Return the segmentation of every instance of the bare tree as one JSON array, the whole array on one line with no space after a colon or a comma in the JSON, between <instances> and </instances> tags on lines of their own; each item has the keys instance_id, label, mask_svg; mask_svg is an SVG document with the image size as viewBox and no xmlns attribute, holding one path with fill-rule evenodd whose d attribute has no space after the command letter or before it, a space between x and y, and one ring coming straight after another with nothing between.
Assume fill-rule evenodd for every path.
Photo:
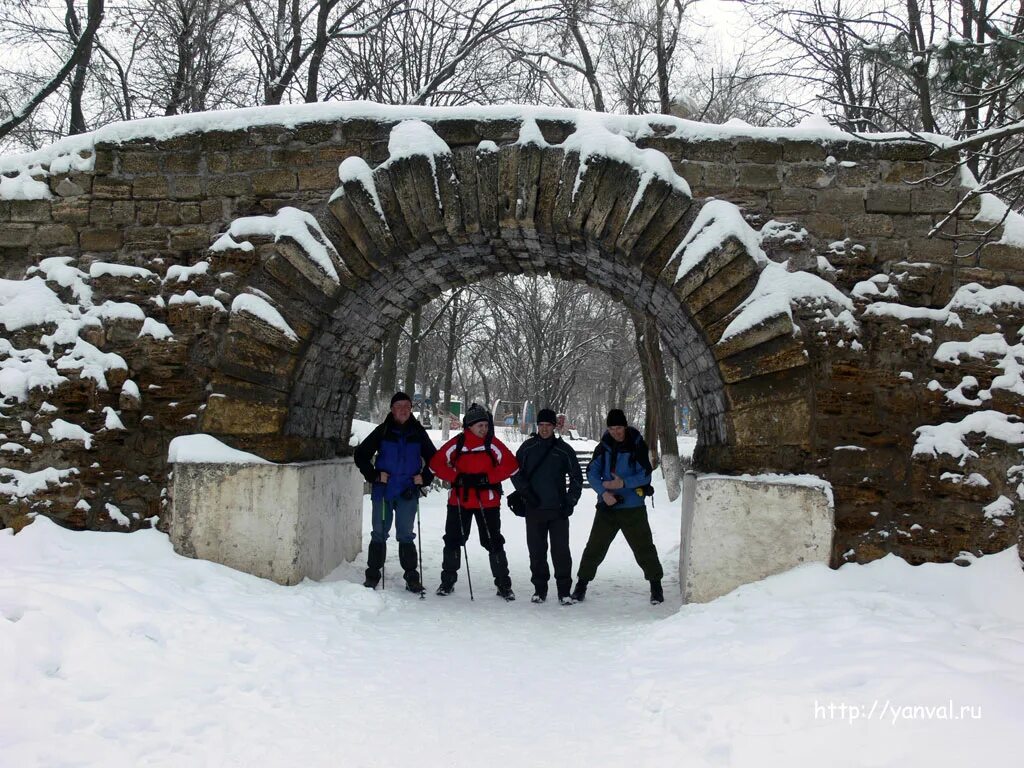
<instances>
[{"instance_id":1,"label":"bare tree","mask_svg":"<svg viewBox=\"0 0 1024 768\"><path fill-rule=\"evenodd\" d=\"M52 95L71 77L69 94L70 116L68 133L79 133L87 129L82 104L86 78L96 35L104 17L104 0L88 0L86 7L86 20L84 26L74 0L65 0L63 40L50 29L39 25L31 15L19 18L7 17L4 24L23 34L33 35L70 50L64 57L63 62L49 78L17 108L0 122L0 139L5 137L25 122L36 108ZM17 3L23 10L25 4Z\"/></svg>"}]
</instances>

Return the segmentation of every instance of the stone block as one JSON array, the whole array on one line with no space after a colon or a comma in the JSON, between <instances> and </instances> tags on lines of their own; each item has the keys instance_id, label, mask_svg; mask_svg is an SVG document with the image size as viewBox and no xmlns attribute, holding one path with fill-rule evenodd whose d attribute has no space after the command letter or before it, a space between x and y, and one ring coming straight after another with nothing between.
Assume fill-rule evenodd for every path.
<instances>
[{"instance_id":1,"label":"stone block","mask_svg":"<svg viewBox=\"0 0 1024 768\"><path fill-rule=\"evenodd\" d=\"M741 140L735 144L735 158L739 161L761 164L774 164L783 159L784 149L782 143L773 141L759 140Z\"/></svg>"},{"instance_id":2,"label":"stone block","mask_svg":"<svg viewBox=\"0 0 1024 768\"><path fill-rule=\"evenodd\" d=\"M856 216L852 216L847 219L847 230L849 235L853 237L891 237L895 231L894 225L891 217L884 214L864 214Z\"/></svg>"},{"instance_id":3,"label":"stone block","mask_svg":"<svg viewBox=\"0 0 1024 768\"><path fill-rule=\"evenodd\" d=\"M855 190L839 188L822 190L815 193L817 210L834 215L859 215L865 213L865 202L864 193L860 190Z\"/></svg>"},{"instance_id":4,"label":"stone block","mask_svg":"<svg viewBox=\"0 0 1024 768\"><path fill-rule=\"evenodd\" d=\"M158 175L148 176L138 177L132 181L132 190L134 198L145 199L153 199L160 200L170 197L168 180L163 176Z\"/></svg>"},{"instance_id":5,"label":"stone block","mask_svg":"<svg viewBox=\"0 0 1024 768\"><path fill-rule=\"evenodd\" d=\"M782 187L778 166L773 164L739 164L737 168L736 186L748 190L774 190Z\"/></svg>"},{"instance_id":6,"label":"stone block","mask_svg":"<svg viewBox=\"0 0 1024 768\"><path fill-rule=\"evenodd\" d=\"M684 602L708 602L739 587L811 562L825 568L830 562L834 530L834 504L830 485L814 476L798 475L788 477L779 475L734 477L686 472L683 482L680 560L680 584Z\"/></svg>"},{"instance_id":7,"label":"stone block","mask_svg":"<svg viewBox=\"0 0 1024 768\"><path fill-rule=\"evenodd\" d=\"M35 236L35 244L44 248L68 246L72 246L76 244L76 231L66 224L53 224L39 227Z\"/></svg>"},{"instance_id":8,"label":"stone block","mask_svg":"<svg viewBox=\"0 0 1024 768\"><path fill-rule=\"evenodd\" d=\"M768 195L768 203L771 211L775 214L808 213L816 210L816 194L810 189L780 189L771 191Z\"/></svg>"},{"instance_id":9,"label":"stone block","mask_svg":"<svg viewBox=\"0 0 1024 768\"><path fill-rule=\"evenodd\" d=\"M893 187L878 187L867 190L866 209L867 213L911 213L911 191L905 188Z\"/></svg>"},{"instance_id":10,"label":"stone block","mask_svg":"<svg viewBox=\"0 0 1024 768\"><path fill-rule=\"evenodd\" d=\"M230 159L230 170L234 172L246 171L250 171L267 168L269 160L269 154L268 150L264 148L258 149L242 149L233 151L228 155Z\"/></svg>"},{"instance_id":11,"label":"stone block","mask_svg":"<svg viewBox=\"0 0 1024 768\"><path fill-rule=\"evenodd\" d=\"M114 251L120 248L122 244L122 234L120 229L112 228L97 228L84 229L80 234L80 246L83 251L96 251L105 252Z\"/></svg>"},{"instance_id":12,"label":"stone block","mask_svg":"<svg viewBox=\"0 0 1024 768\"><path fill-rule=\"evenodd\" d=\"M981 252L979 266L985 269L994 270L1024 271L1024 249L997 243L985 245Z\"/></svg>"},{"instance_id":13,"label":"stone block","mask_svg":"<svg viewBox=\"0 0 1024 768\"><path fill-rule=\"evenodd\" d=\"M10 203L10 220L16 222L26 222L43 223L51 220L51 203L47 200L12 200Z\"/></svg>"},{"instance_id":14,"label":"stone block","mask_svg":"<svg viewBox=\"0 0 1024 768\"><path fill-rule=\"evenodd\" d=\"M28 246L32 242L36 228L33 224L21 223L15 224L0 224L0 248L23 248Z\"/></svg>"},{"instance_id":15,"label":"stone block","mask_svg":"<svg viewBox=\"0 0 1024 768\"><path fill-rule=\"evenodd\" d=\"M911 210L915 213L927 214L936 213L945 213L954 207L958 198L957 190L942 188L917 188L911 191Z\"/></svg>"},{"instance_id":16,"label":"stone block","mask_svg":"<svg viewBox=\"0 0 1024 768\"><path fill-rule=\"evenodd\" d=\"M176 176L171 178L171 192L170 197L180 200L199 200L205 196L205 179L200 176Z\"/></svg>"},{"instance_id":17,"label":"stone block","mask_svg":"<svg viewBox=\"0 0 1024 768\"><path fill-rule=\"evenodd\" d=\"M213 197L235 197L251 195L253 191L251 178L243 173L234 175L219 175L210 177L207 183L208 196Z\"/></svg>"},{"instance_id":18,"label":"stone block","mask_svg":"<svg viewBox=\"0 0 1024 768\"><path fill-rule=\"evenodd\" d=\"M323 165L300 169L297 173L299 190L332 190L340 185L337 166L333 165Z\"/></svg>"},{"instance_id":19,"label":"stone block","mask_svg":"<svg viewBox=\"0 0 1024 768\"><path fill-rule=\"evenodd\" d=\"M119 171L124 174L134 175L159 173L159 165L160 153L155 151L124 151L117 153Z\"/></svg>"},{"instance_id":20,"label":"stone block","mask_svg":"<svg viewBox=\"0 0 1024 768\"><path fill-rule=\"evenodd\" d=\"M834 185L836 175L835 168L817 163L808 163L806 164L795 164L788 167L785 171L785 184L789 187L802 187L820 189Z\"/></svg>"},{"instance_id":21,"label":"stone block","mask_svg":"<svg viewBox=\"0 0 1024 768\"><path fill-rule=\"evenodd\" d=\"M841 187L868 187L878 183L880 173L877 163L868 160L846 165L841 162L837 163L836 172L837 183Z\"/></svg>"},{"instance_id":22,"label":"stone block","mask_svg":"<svg viewBox=\"0 0 1024 768\"><path fill-rule=\"evenodd\" d=\"M92 195L94 199L115 199L126 200L131 198L133 187L131 182L122 180L116 180L108 177L98 176L93 180Z\"/></svg>"},{"instance_id":23,"label":"stone block","mask_svg":"<svg viewBox=\"0 0 1024 768\"><path fill-rule=\"evenodd\" d=\"M89 220L90 205L88 200L84 198L76 198L65 200L57 200L52 203L51 214L54 222L65 223L75 226L85 225Z\"/></svg>"},{"instance_id":24,"label":"stone block","mask_svg":"<svg viewBox=\"0 0 1024 768\"><path fill-rule=\"evenodd\" d=\"M924 162L918 161L882 161L880 165L881 181L885 184L894 184L918 181L925 176L926 170Z\"/></svg>"},{"instance_id":25,"label":"stone block","mask_svg":"<svg viewBox=\"0 0 1024 768\"><path fill-rule=\"evenodd\" d=\"M203 155L197 152L172 152L164 154L164 168L165 172L173 174L197 174L202 170L203 162Z\"/></svg>"},{"instance_id":26,"label":"stone block","mask_svg":"<svg viewBox=\"0 0 1024 768\"><path fill-rule=\"evenodd\" d=\"M297 180L295 172L285 169L275 169L255 172L252 177L253 190L256 195L271 195L281 192L291 192L297 190Z\"/></svg>"},{"instance_id":27,"label":"stone block","mask_svg":"<svg viewBox=\"0 0 1024 768\"><path fill-rule=\"evenodd\" d=\"M363 480L351 458L330 461L290 464L252 463L248 464L174 463L170 539L178 554L209 560L286 585L297 584L305 578L322 579L344 562L354 560L361 550Z\"/></svg>"},{"instance_id":28,"label":"stone block","mask_svg":"<svg viewBox=\"0 0 1024 768\"><path fill-rule=\"evenodd\" d=\"M204 226L183 226L170 229L170 248L174 250L203 250L209 247L211 243L210 231Z\"/></svg>"},{"instance_id":29,"label":"stone block","mask_svg":"<svg viewBox=\"0 0 1024 768\"><path fill-rule=\"evenodd\" d=\"M816 141L794 141L786 140L781 143L783 154L783 159L787 162L797 162L816 161L823 162L828 155L828 151L824 145Z\"/></svg>"},{"instance_id":30,"label":"stone block","mask_svg":"<svg viewBox=\"0 0 1024 768\"><path fill-rule=\"evenodd\" d=\"M715 163L704 163L702 171L702 186L706 189L730 189L736 187L736 166L731 164Z\"/></svg>"}]
</instances>

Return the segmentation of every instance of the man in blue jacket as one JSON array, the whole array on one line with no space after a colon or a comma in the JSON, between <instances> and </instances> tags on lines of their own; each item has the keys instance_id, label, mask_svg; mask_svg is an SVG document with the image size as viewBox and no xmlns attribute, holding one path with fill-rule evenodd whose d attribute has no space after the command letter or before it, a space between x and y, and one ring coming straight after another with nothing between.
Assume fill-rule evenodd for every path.
<instances>
[{"instance_id":1,"label":"man in blue jacket","mask_svg":"<svg viewBox=\"0 0 1024 768\"><path fill-rule=\"evenodd\" d=\"M399 543L399 558L408 590L417 593L424 591L418 570L414 528L421 488L429 485L434 478L428 464L436 449L423 427L412 414L412 401L406 393L398 392L391 398L391 413L355 450L355 463L367 482L371 484L372 526L364 585L374 589L379 582L386 557L386 545L393 519L396 525L396 537Z\"/></svg>"},{"instance_id":2,"label":"man in blue jacket","mask_svg":"<svg viewBox=\"0 0 1024 768\"><path fill-rule=\"evenodd\" d=\"M599 495L593 526L582 556L572 597L576 602L585 600L588 583L593 579L613 540L621 530L651 587L650 599L652 604L663 603L664 597L661 582L664 573L654 544L644 498L648 493L652 470L646 444L640 432L628 426L623 410L612 409L607 416L607 430L595 451L587 469L589 484Z\"/></svg>"}]
</instances>

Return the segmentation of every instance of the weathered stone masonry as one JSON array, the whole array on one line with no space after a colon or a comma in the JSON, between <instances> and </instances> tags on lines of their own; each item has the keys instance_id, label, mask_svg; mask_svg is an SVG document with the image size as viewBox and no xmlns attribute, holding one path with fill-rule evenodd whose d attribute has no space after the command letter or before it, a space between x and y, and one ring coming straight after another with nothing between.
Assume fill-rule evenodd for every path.
<instances>
[{"instance_id":1,"label":"weathered stone masonry","mask_svg":"<svg viewBox=\"0 0 1024 768\"><path fill-rule=\"evenodd\" d=\"M915 562L1006 548L1017 538L1017 520L982 512L994 499L1009 498L1019 520L1020 447L974 435L968 441L977 458L912 455L916 427L957 421L978 409L945 396L970 373L984 391L1000 373L993 359L936 360L938 345L996 332L1019 344L1024 306L1002 306L994 315L960 311L961 328L934 315L911 320L865 310L878 300L941 310L963 285L1024 286L1024 255L1009 246L990 244L978 252L926 236L938 217L951 207L959 190L909 183L942 169L945 159L916 144L745 138L687 139L676 120L653 118L634 144L662 151L691 186L692 201L653 181L643 195L639 217L625 215L637 187L637 172L619 161L593 157L582 175L580 198L565 195L580 162L557 147L576 127L568 119L536 121L549 147L519 143L521 119L452 119L441 109L427 121L453 152L435 177L424 157L385 164L393 120L349 119L97 144L88 170L50 173L50 200L0 201L0 275L11 280L39 274L70 305L74 282L44 259L66 257L92 291L92 303L129 302L174 333L169 339L143 333L140 317L112 316L82 328L82 338L126 363L106 372L105 386L70 369L57 387L32 389L26 402L8 399L0 414L3 441L2 466L29 473L48 466L77 470L22 497L10 495L0 503L3 524L21 526L35 510L76 528L123 529L106 507L113 504L133 529L164 510L167 444L174 435L203 430L274 460L324 457L343 446L359 379L387 327L441 290L502 272L540 271L591 282L657 319L670 349L690 373L702 416L700 465L725 472L791 471L816 473L834 484L838 530L833 561L872 559L892 550ZM820 275L855 299L856 335L816 306L795 309L798 338L778 319L719 345L725 324L757 283L758 269L739 242L725 242L700 273L674 287L661 280L672 254L707 198L739 204L771 259ZM209 245L238 217L271 214L288 205L314 214L334 247L341 285L333 288L318 277L294 241L249 238L256 248L210 252ZM280 309L299 338L289 341L249 315L226 312L236 294L258 288ZM374 170L385 226L375 225L367 190L350 180L339 198L338 163L359 156ZM40 348L53 327L31 326L6 335L15 349ZM93 436L91 447L48 434L55 418L79 424ZM995 388L984 408L1020 415L1021 396ZM88 274L97 262L144 267L146 275ZM978 227L969 209L952 224L961 233ZM107 429L104 407L115 410L125 429ZM138 399L121 386L129 378L139 387ZM206 262L206 270L168 271ZM871 280L878 293L854 289Z\"/></svg>"}]
</instances>

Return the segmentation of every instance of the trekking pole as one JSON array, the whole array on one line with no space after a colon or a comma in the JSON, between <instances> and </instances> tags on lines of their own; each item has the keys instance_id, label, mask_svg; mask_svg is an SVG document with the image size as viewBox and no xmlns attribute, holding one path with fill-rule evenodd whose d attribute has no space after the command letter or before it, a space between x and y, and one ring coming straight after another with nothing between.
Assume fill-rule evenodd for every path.
<instances>
[{"instance_id":1,"label":"trekking pole","mask_svg":"<svg viewBox=\"0 0 1024 768\"><path fill-rule=\"evenodd\" d=\"M382 529L385 529L387 520L386 515L387 503L387 499L382 499L381 509L382 511ZM384 560L382 560L381 567L381 588L383 592L386 585L386 570ZM388 530L384 530L384 538L386 543Z\"/></svg>"},{"instance_id":2,"label":"trekking pole","mask_svg":"<svg viewBox=\"0 0 1024 768\"><path fill-rule=\"evenodd\" d=\"M463 546L464 558L466 562L467 580L472 602L474 599L470 566L468 556L468 550L466 545L467 541L467 536L462 516L461 500L459 498L458 493L456 493L456 499L460 525L460 530L463 537Z\"/></svg>"},{"instance_id":3,"label":"trekking pole","mask_svg":"<svg viewBox=\"0 0 1024 768\"><path fill-rule=\"evenodd\" d=\"M417 491L417 505L416 509L417 531L417 543L421 590L420 591L420 600L425 599L426 591L423 587L426 579L423 567L422 552L422 542L421 523L419 503L419 499L421 494Z\"/></svg>"}]
</instances>

